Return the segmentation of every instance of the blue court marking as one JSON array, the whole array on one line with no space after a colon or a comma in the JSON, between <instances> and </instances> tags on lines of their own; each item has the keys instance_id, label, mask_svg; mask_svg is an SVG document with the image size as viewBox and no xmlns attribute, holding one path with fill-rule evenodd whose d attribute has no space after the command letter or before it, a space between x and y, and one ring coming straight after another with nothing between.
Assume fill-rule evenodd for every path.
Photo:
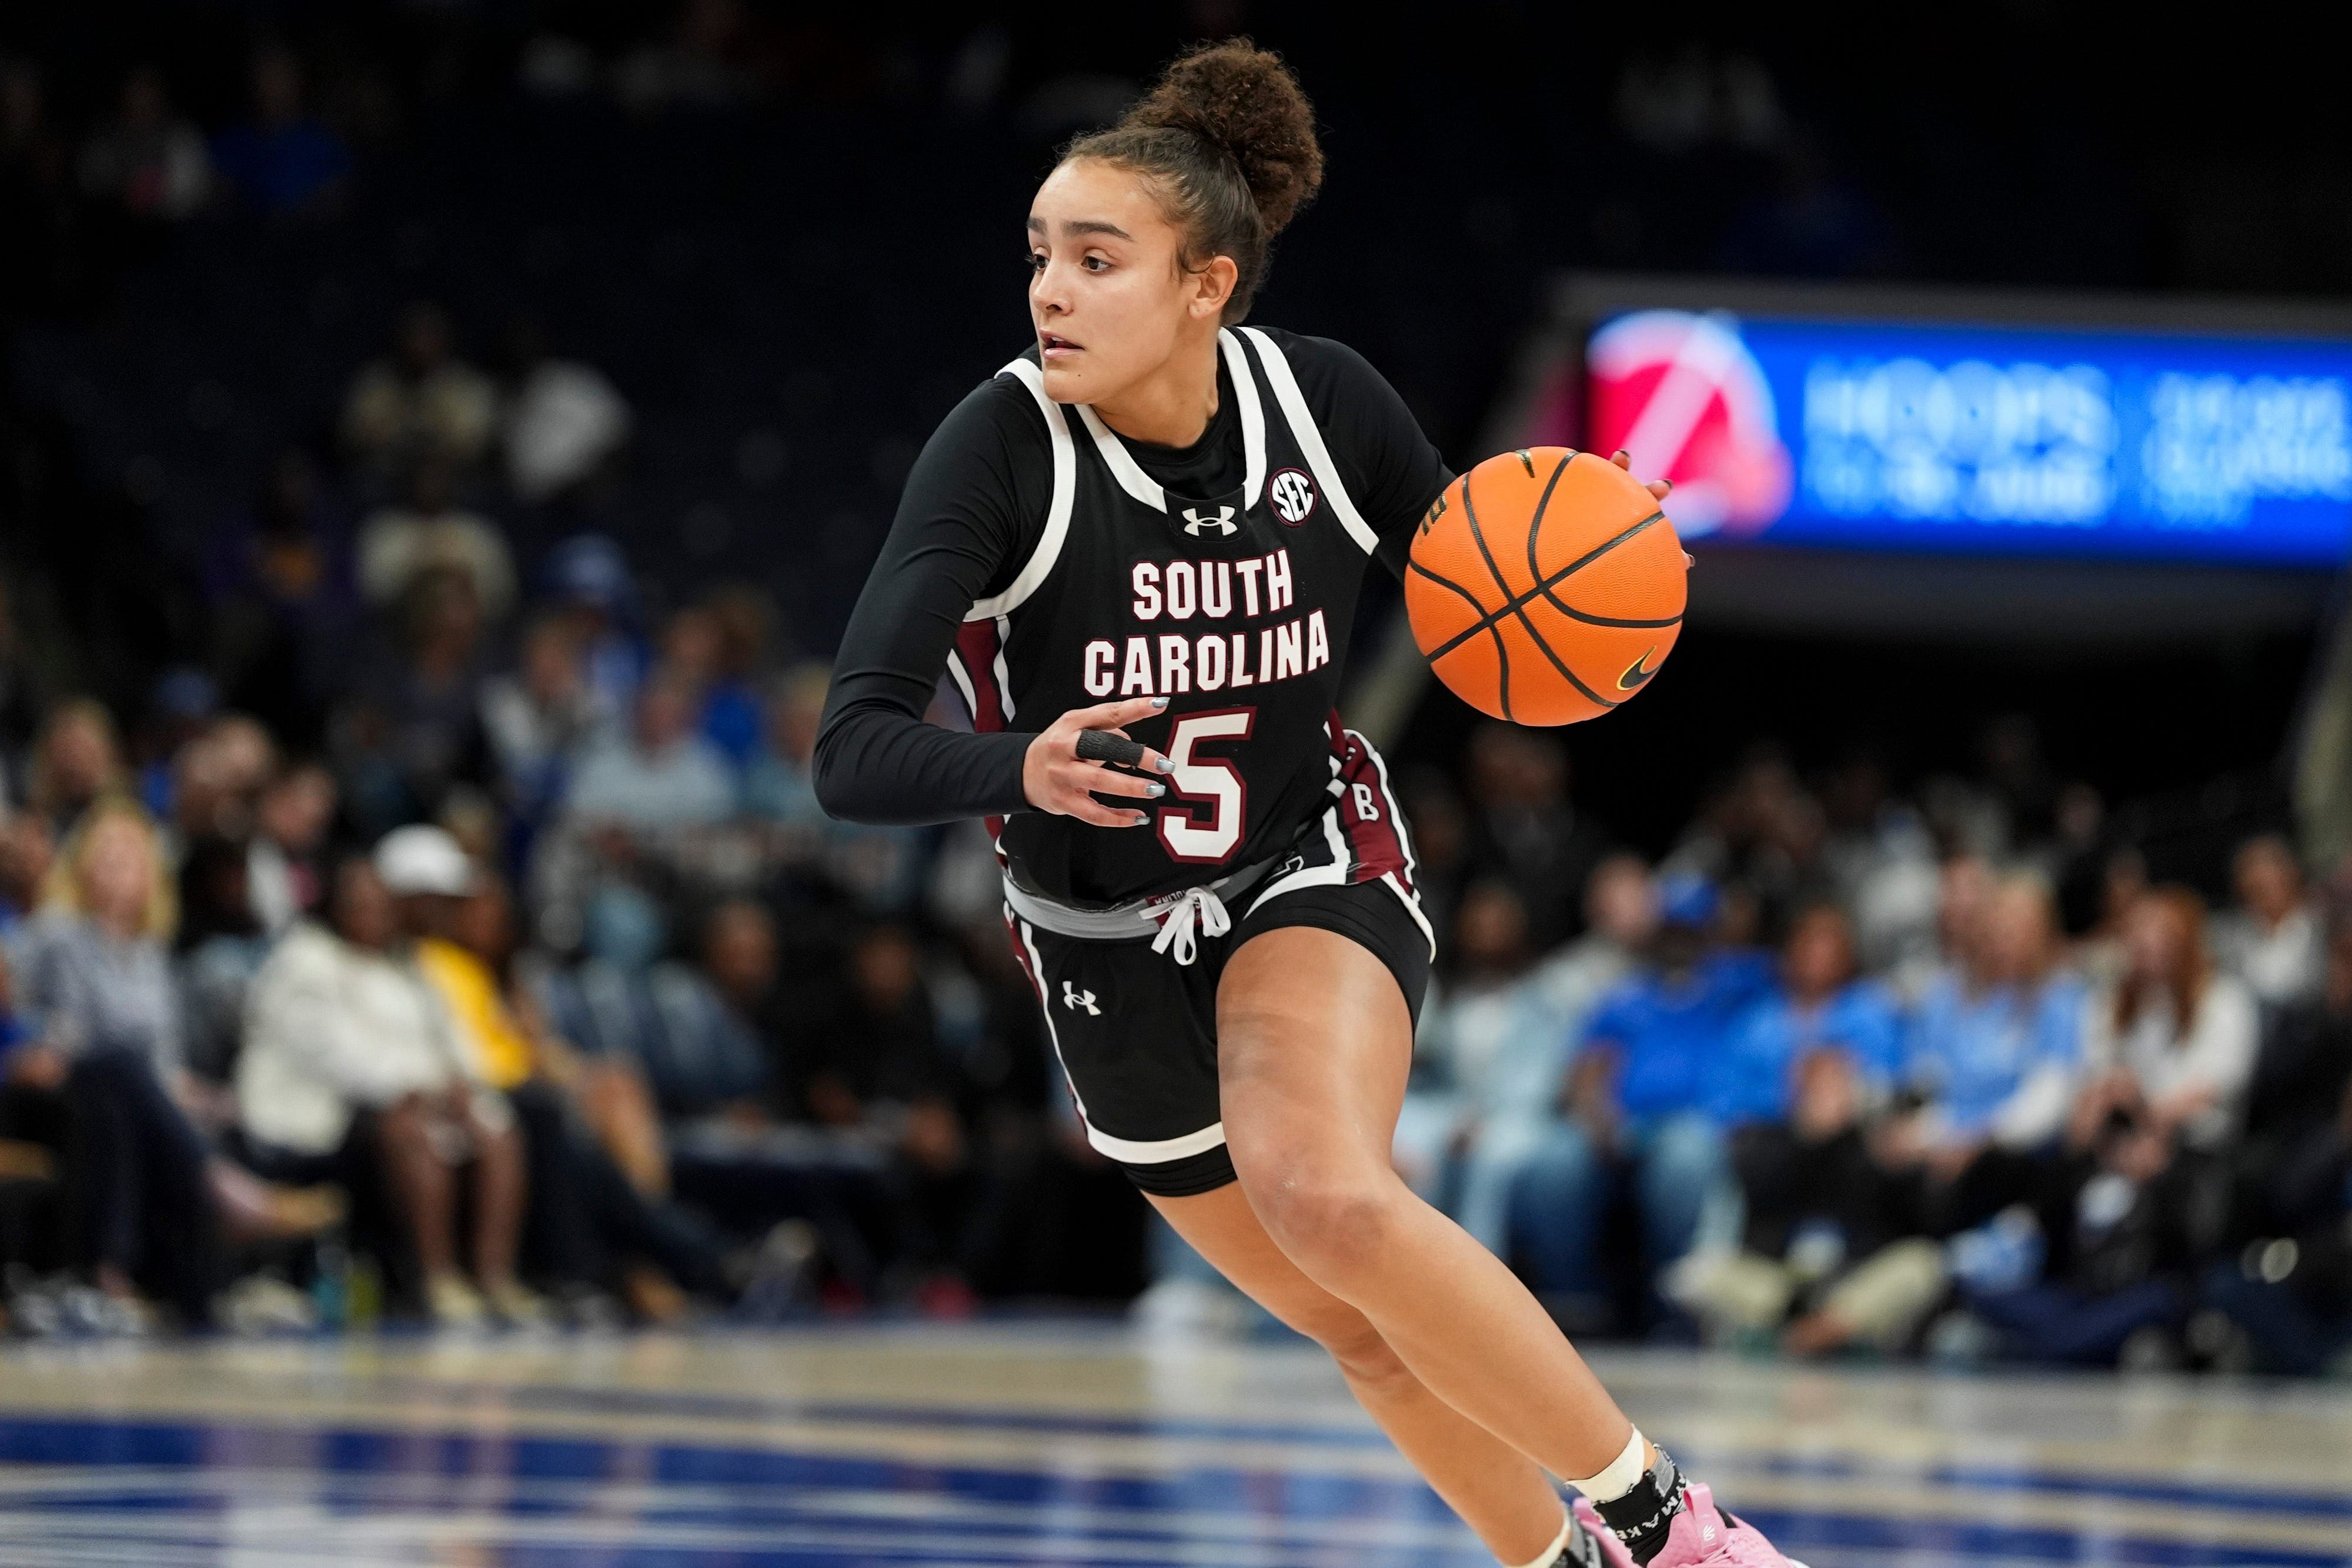
<instances>
[{"instance_id":1,"label":"blue court marking","mask_svg":"<svg viewBox=\"0 0 2352 1568\"><path fill-rule=\"evenodd\" d=\"M394 1499L406 1509L450 1508L534 1523L530 1541L492 1542L499 1562L562 1568L656 1568L659 1565L1070 1562L1073 1544L1099 1543L1122 1568L1201 1568L1204 1562L1266 1563L1330 1560L1330 1548L1232 1536L1234 1524L1383 1523L1421 1529L1451 1518L1417 1481L1189 1467L1155 1479L1066 1475L653 1441L0 1416L0 1464L94 1467L91 1487L43 1496L0 1486L10 1541L28 1548L23 1526L47 1517L58 1522L56 1552L92 1542L91 1522L171 1520L173 1542L193 1543L236 1499L202 1489L215 1467L268 1466L288 1480L313 1477L308 1499L360 1526L386 1518L385 1497L368 1481L426 1476L447 1483L440 1494ZM1793 1552L1821 1550L1860 1563L1896 1553L1966 1565L2097 1564L2123 1568L2352 1568L2352 1555L2029 1526L1921 1521L1786 1508L1753 1511L1756 1522ZM1369 1545L1348 1554L1352 1568L1471 1568L1486 1561L1465 1538L1462 1549ZM646 1504L616 1510L589 1489L568 1500L531 1482L595 1482L656 1492ZM186 1470L180 1488L131 1477L107 1503L106 1469L136 1466ZM847 1507L844 1492L944 1506L942 1517ZM661 1500L661 1487L765 1489L767 1496ZM664 1532L683 1526L732 1531L730 1542L701 1546ZM1030 1521L953 1504L1023 1505L1038 1511ZM1208 1536L1169 1522L1171 1515L1220 1530ZM614 1538L616 1526L653 1537L640 1545ZM954 1547L914 1542L948 1531Z\"/></svg>"},{"instance_id":2,"label":"blue court marking","mask_svg":"<svg viewBox=\"0 0 2352 1568\"><path fill-rule=\"evenodd\" d=\"M1956 1490L2079 1496L2114 1500L2164 1503L2262 1515L2352 1519L2352 1494L2273 1490L2177 1480L2166 1478L2076 1474L2000 1466L1937 1464L1913 1469L1794 1458L1771 1458L1750 1462L1748 1468L1774 1476L1864 1479L1880 1478L1922 1481Z\"/></svg>"},{"instance_id":3,"label":"blue court marking","mask_svg":"<svg viewBox=\"0 0 2352 1568\"><path fill-rule=\"evenodd\" d=\"M1139 1416L1006 1409L777 1399L757 1396L623 1389L596 1389L529 1384L456 1384L428 1378L357 1376L349 1382L352 1390L428 1396L448 1402L551 1412L577 1411L749 1421L789 1420L967 1430L995 1430L1050 1435L1138 1437L1301 1444L1384 1450L1391 1447L1383 1435L1363 1427L1148 1416Z\"/></svg>"},{"instance_id":4,"label":"blue court marking","mask_svg":"<svg viewBox=\"0 0 2352 1568\"><path fill-rule=\"evenodd\" d=\"M421 1473L454 1477L510 1476L520 1479L908 1490L988 1501L1043 1505L1072 1501L1115 1509L1176 1506L1243 1515L1451 1520L1442 1502L1417 1482L1325 1474L1187 1466L1157 1477L1056 1474L1039 1470L920 1463L777 1449L717 1447L672 1441L262 1427L230 1424L0 1417L0 1464L206 1467L229 1455L248 1461L278 1453L302 1458L315 1470L356 1474Z\"/></svg>"},{"instance_id":5,"label":"blue court marking","mask_svg":"<svg viewBox=\"0 0 2352 1568\"><path fill-rule=\"evenodd\" d=\"M962 1430L1288 1443L1384 1450L1391 1445L1379 1432L1349 1427L879 1404L777 1400L752 1396L522 1385L459 1385L432 1379L358 1378L356 1387L547 1412L576 1410L604 1414L663 1415L750 1421L778 1420ZM2158 1502L2265 1515L2352 1519L2352 1493L2275 1490L2121 1474L2084 1474L1988 1465L1943 1464L1909 1468L1843 1460L1740 1457L1742 1467L1780 1477L1923 1481L1960 1490L2075 1496L2126 1501ZM2347 1457L2347 1480L2352 1480L2352 1457Z\"/></svg>"},{"instance_id":6,"label":"blue court marking","mask_svg":"<svg viewBox=\"0 0 2352 1568\"><path fill-rule=\"evenodd\" d=\"M1417 1488L1324 1476L1194 1470L1158 1479L1078 1477L662 1443L180 1424L0 1419L0 1464L98 1465L99 1490L26 1497L0 1483L0 1528L10 1545L152 1540L160 1525L176 1545L232 1530L226 1516L240 1497L202 1490L206 1468L225 1461L284 1466L286 1479L305 1479L297 1462L320 1473L311 1500L348 1522L359 1549L435 1508L494 1515L531 1538L513 1541L495 1523L477 1532L500 1563L616 1568L880 1563L1117 1564L1120 1568L1297 1568L1329 1558L1311 1539L1318 1522L1398 1527L1428 1540L1402 1551L1374 1539L1349 1557L1368 1568L1484 1568L1486 1560L1438 1501ZM619 1508L589 1491L565 1500L528 1484L546 1479L600 1482L621 1493L653 1492L650 1504ZM369 1481L421 1473L444 1482L440 1493L389 1509ZM106 1466L183 1467L186 1484L176 1488L142 1475L107 1501L102 1471ZM667 1488L713 1488L744 1492L704 1505L662 1497ZM881 1507L849 1507L861 1494Z\"/></svg>"},{"instance_id":7,"label":"blue court marking","mask_svg":"<svg viewBox=\"0 0 2352 1568\"><path fill-rule=\"evenodd\" d=\"M2043 1526L1972 1525L1801 1511L1742 1510L1736 1511L1765 1532L1779 1548L1801 1557L1811 1549L1859 1549L1874 1552L1943 1553L1962 1563L1989 1558L2042 1563L2148 1565L2152 1568L2343 1568L2352 1557L2337 1552L2231 1545L2205 1540L2160 1541L2121 1537L2102 1531L2077 1533Z\"/></svg>"}]
</instances>

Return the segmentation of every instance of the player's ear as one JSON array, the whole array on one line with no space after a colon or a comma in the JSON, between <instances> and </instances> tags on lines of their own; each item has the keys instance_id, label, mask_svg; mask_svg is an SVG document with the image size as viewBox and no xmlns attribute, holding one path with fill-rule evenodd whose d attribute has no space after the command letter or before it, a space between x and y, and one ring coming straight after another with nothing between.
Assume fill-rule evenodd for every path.
<instances>
[{"instance_id":1,"label":"player's ear","mask_svg":"<svg viewBox=\"0 0 2352 1568\"><path fill-rule=\"evenodd\" d=\"M1188 313L1196 319L1221 317L1233 294L1238 279L1238 267L1230 256L1220 255L1212 258L1207 266L1192 275L1195 285L1193 296L1188 302Z\"/></svg>"}]
</instances>

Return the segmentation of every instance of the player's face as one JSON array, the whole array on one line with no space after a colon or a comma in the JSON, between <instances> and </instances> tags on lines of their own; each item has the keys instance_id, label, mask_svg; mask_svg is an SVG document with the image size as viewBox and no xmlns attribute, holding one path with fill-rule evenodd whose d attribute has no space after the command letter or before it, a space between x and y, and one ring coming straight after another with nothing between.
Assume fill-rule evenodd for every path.
<instances>
[{"instance_id":1,"label":"player's face","mask_svg":"<svg viewBox=\"0 0 2352 1568\"><path fill-rule=\"evenodd\" d=\"M1218 287L1219 268L1190 273L1181 266L1182 237L1143 178L1127 169L1092 159L1064 162L1041 186L1028 216L1027 235L1032 273L1028 300L1041 350L1046 393L1060 403L1105 403L1166 365L1188 335L1213 330L1229 287Z\"/></svg>"}]
</instances>

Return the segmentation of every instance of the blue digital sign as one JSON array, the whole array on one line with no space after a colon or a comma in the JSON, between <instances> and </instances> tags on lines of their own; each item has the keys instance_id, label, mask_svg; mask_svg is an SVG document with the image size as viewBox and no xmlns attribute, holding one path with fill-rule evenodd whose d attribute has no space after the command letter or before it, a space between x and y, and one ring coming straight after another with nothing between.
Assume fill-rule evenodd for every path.
<instances>
[{"instance_id":1,"label":"blue digital sign","mask_svg":"<svg viewBox=\"0 0 2352 1568\"><path fill-rule=\"evenodd\" d=\"M2316 568L2341 566L2352 543L2352 341L2195 334L1790 319L1646 309L1605 319L1588 340L1584 445L1631 450L1636 471L1676 481L1667 509L1685 536L1850 548L2190 560Z\"/></svg>"}]
</instances>

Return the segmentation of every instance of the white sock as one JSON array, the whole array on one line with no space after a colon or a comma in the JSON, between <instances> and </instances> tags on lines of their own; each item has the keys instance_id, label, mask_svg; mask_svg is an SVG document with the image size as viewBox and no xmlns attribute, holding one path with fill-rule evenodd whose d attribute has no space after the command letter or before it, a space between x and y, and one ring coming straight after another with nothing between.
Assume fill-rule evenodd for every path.
<instances>
[{"instance_id":1,"label":"white sock","mask_svg":"<svg viewBox=\"0 0 2352 1568\"><path fill-rule=\"evenodd\" d=\"M1647 1469L1644 1460L1645 1440L1637 1427L1632 1433L1623 1450L1618 1458L1594 1477L1584 1479L1569 1479L1568 1483L1596 1505L1615 1500L1627 1495L1642 1479Z\"/></svg>"},{"instance_id":2,"label":"white sock","mask_svg":"<svg viewBox=\"0 0 2352 1568\"><path fill-rule=\"evenodd\" d=\"M1507 1568L1552 1568L1568 1545L1574 1530L1572 1516L1565 1519L1559 1533L1549 1547L1530 1563L1517 1565L1507 1565Z\"/></svg>"}]
</instances>

